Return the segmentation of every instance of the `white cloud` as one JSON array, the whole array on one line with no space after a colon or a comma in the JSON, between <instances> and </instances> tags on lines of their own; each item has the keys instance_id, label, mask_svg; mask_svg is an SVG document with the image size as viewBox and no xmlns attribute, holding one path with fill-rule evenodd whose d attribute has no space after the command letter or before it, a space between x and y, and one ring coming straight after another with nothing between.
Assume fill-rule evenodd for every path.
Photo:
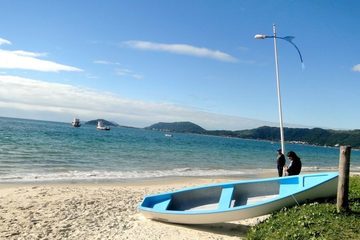
<instances>
[{"instance_id":1,"label":"white cloud","mask_svg":"<svg viewBox=\"0 0 360 240\"><path fill-rule=\"evenodd\" d=\"M116 70L115 68L115 71L116 75L121 76L126 76L137 79L143 79L143 76L139 74L135 73L132 71L128 69L117 68Z\"/></svg>"},{"instance_id":2,"label":"white cloud","mask_svg":"<svg viewBox=\"0 0 360 240\"><path fill-rule=\"evenodd\" d=\"M6 45L11 45L11 42L5 39L1 38L0 39L0 45L3 45L8 44Z\"/></svg>"},{"instance_id":3,"label":"white cloud","mask_svg":"<svg viewBox=\"0 0 360 240\"><path fill-rule=\"evenodd\" d=\"M50 61L46 60L38 59L37 57L45 55L44 54L25 51L19 50L15 51L1 50L0 48L0 68L5 69L18 69L31 70L45 72L73 71L82 71L81 69L74 67L65 65Z\"/></svg>"},{"instance_id":4,"label":"white cloud","mask_svg":"<svg viewBox=\"0 0 360 240\"><path fill-rule=\"evenodd\" d=\"M87 120L99 118L103 118L118 122L119 124L138 127L145 127L157 122L191 121L207 129L233 129L233 130L256 127L264 125L273 125L267 122L231 116L227 116L200 111L192 108L183 107L169 103L155 103L123 98L107 92L101 92L73 86L66 84L53 83L14 76L8 76L0 75L0 112L8 116L19 117L26 117L58 121L69 121L76 116L83 120Z\"/></svg>"},{"instance_id":5,"label":"white cloud","mask_svg":"<svg viewBox=\"0 0 360 240\"><path fill-rule=\"evenodd\" d=\"M88 73L84 76L86 76L86 78L91 79L98 79L98 76L94 75L90 73Z\"/></svg>"},{"instance_id":6,"label":"white cloud","mask_svg":"<svg viewBox=\"0 0 360 240\"><path fill-rule=\"evenodd\" d=\"M133 40L133 41L124 42L124 44L132 48L143 50L147 50L158 51L168 52L178 54L194 56L215 59L220 61L231 62L236 62L237 60L236 58L226 53L216 50L211 50L206 48L198 47L193 46L185 44L171 44L157 43L145 41L137 41Z\"/></svg>"},{"instance_id":7,"label":"white cloud","mask_svg":"<svg viewBox=\"0 0 360 240\"><path fill-rule=\"evenodd\" d=\"M96 60L92 63L104 65L117 66L114 71L117 76L125 77L123 76L130 77L136 79L143 79L143 76L140 74L134 72L134 71L128 69L122 68L117 67L122 65L121 64L117 62L113 62L105 60Z\"/></svg>"},{"instance_id":8,"label":"white cloud","mask_svg":"<svg viewBox=\"0 0 360 240\"><path fill-rule=\"evenodd\" d=\"M352 70L356 72L360 72L360 64L356 64L358 65L353 66Z\"/></svg>"},{"instance_id":9,"label":"white cloud","mask_svg":"<svg viewBox=\"0 0 360 240\"><path fill-rule=\"evenodd\" d=\"M65 65L50 61L46 60L39 59L39 57L46 56L46 53L41 53L19 50L12 51L0 49L0 69L19 69L39 71L46 72L72 71L82 71L81 69L74 67ZM11 45L12 43L6 39L0 38L0 45L4 45L6 44Z\"/></svg>"},{"instance_id":10,"label":"white cloud","mask_svg":"<svg viewBox=\"0 0 360 240\"><path fill-rule=\"evenodd\" d=\"M20 56L35 57L40 57L45 56L48 54L46 53L39 53L26 51L20 50L14 50L16 51L12 51L12 53L17 55Z\"/></svg>"},{"instance_id":11,"label":"white cloud","mask_svg":"<svg viewBox=\"0 0 360 240\"><path fill-rule=\"evenodd\" d=\"M112 62L105 60L95 60L94 62L95 64L110 65L120 65L120 63L116 62Z\"/></svg>"}]
</instances>

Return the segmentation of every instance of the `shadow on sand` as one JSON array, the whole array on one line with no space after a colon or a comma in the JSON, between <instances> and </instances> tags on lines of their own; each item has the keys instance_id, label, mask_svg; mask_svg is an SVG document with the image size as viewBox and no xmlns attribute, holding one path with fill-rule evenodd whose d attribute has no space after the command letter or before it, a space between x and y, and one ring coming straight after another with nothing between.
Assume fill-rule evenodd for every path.
<instances>
[{"instance_id":1,"label":"shadow on sand","mask_svg":"<svg viewBox=\"0 0 360 240\"><path fill-rule=\"evenodd\" d=\"M194 230L202 231L221 235L233 237L233 236L240 237L245 237L247 233L251 226L241 224L233 223L221 223L211 224L191 225L180 224L168 223L162 223L165 224L186 228Z\"/></svg>"}]
</instances>

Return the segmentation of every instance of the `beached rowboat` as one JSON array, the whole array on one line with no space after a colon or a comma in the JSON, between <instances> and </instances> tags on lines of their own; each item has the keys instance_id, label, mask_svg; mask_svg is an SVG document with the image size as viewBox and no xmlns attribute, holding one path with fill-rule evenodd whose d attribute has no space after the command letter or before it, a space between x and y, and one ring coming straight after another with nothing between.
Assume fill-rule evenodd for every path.
<instances>
[{"instance_id":1,"label":"beached rowboat","mask_svg":"<svg viewBox=\"0 0 360 240\"><path fill-rule=\"evenodd\" d=\"M232 221L264 215L271 213L282 208L321 198L324 198L336 196L337 188L338 173L322 173L274 178L241 181L207 185L154 195L146 196L139 207L139 211L149 218L160 221L187 224L206 224Z\"/></svg>"}]
</instances>

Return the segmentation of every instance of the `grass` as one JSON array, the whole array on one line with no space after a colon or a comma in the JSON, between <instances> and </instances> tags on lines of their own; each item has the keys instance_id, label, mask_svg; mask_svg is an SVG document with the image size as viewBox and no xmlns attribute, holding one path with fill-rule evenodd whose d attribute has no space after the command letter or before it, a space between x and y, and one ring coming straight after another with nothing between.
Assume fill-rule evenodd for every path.
<instances>
[{"instance_id":1,"label":"grass","mask_svg":"<svg viewBox=\"0 0 360 240\"><path fill-rule=\"evenodd\" d=\"M306 204L289 208L285 208L277 212L273 213L271 217L263 222L251 228L247 235L247 239L252 240L281 239L292 240L315 239L327 239L325 240L338 239L344 240L351 239L360 239L360 176L355 176L350 178L349 200L350 211L346 213L337 213L336 206L336 200L332 200L328 202Z\"/></svg>"}]
</instances>

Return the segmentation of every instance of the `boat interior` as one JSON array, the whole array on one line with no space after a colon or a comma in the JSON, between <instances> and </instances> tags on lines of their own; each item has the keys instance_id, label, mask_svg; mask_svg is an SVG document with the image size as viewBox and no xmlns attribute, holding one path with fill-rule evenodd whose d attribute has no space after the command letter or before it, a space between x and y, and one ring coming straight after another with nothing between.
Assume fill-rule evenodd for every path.
<instances>
[{"instance_id":1,"label":"boat interior","mask_svg":"<svg viewBox=\"0 0 360 240\"><path fill-rule=\"evenodd\" d=\"M280 191L280 185L278 181L271 181L273 182L261 183L244 183L236 185L220 186L216 186L207 188L190 190L173 194L167 205L165 210L182 211L214 210L223 210L236 207L253 204L263 201L265 201L278 196Z\"/></svg>"}]
</instances>

